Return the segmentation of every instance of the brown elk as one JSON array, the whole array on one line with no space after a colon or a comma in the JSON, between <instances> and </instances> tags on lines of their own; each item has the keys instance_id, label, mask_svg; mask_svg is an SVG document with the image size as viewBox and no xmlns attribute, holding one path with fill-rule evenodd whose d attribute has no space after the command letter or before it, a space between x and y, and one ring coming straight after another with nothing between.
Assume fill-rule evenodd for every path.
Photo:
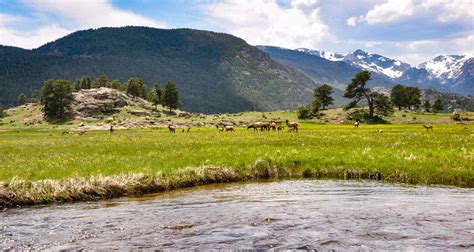
<instances>
[{"instance_id":1,"label":"brown elk","mask_svg":"<svg viewBox=\"0 0 474 252\"><path fill-rule=\"evenodd\" d=\"M281 126L281 125L277 127L278 132L279 131L282 131L284 128L284 126Z\"/></svg>"},{"instance_id":2,"label":"brown elk","mask_svg":"<svg viewBox=\"0 0 474 252\"><path fill-rule=\"evenodd\" d=\"M256 122L252 124L247 127L247 129L253 128L255 130L253 131L258 131L258 130L263 128L263 123L261 122Z\"/></svg>"},{"instance_id":3,"label":"brown elk","mask_svg":"<svg viewBox=\"0 0 474 252\"><path fill-rule=\"evenodd\" d=\"M298 126L299 128L298 122L295 122L291 121L291 122L288 120L286 120L286 124L289 129L289 131L293 131L298 132Z\"/></svg>"},{"instance_id":4,"label":"brown elk","mask_svg":"<svg viewBox=\"0 0 474 252\"><path fill-rule=\"evenodd\" d=\"M169 125L168 128L170 133L175 133L176 131L176 126L172 125Z\"/></svg>"},{"instance_id":5,"label":"brown elk","mask_svg":"<svg viewBox=\"0 0 474 252\"><path fill-rule=\"evenodd\" d=\"M85 134L86 133L85 129L84 131L80 131L78 134L81 136Z\"/></svg>"},{"instance_id":6,"label":"brown elk","mask_svg":"<svg viewBox=\"0 0 474 252\"><path fill-rule=\"evenodd\" d=\"M276 131L277 127L277 124L275 122L271 122L269 126L269 130L270 129L274 131Z\"/></svg>"},{"instance_id":7,"label":"brown elk","mask_svg":"<svg viewBox=\"0 0 474 252\"><path fill-rule=\"evenodd\" d=\"M433 126L431 124L425 125L424 123L423 127L428 131L430 130L433 131Z\"/></svg>"},{"instance_id":8,"label":"brown elk","mask_svg":"<svg viewBox=\"0 0 474 252\"><path fill-rule=\"evenodd\" d=\"M355 127L358 128L360 124L360 121L357 120L354 124Z\"/></svg>"},{"instance_id":9,"label":"brown elk","mask_svg":"<svg viewBox=\"0 0 474 252\"><path fill-rule=\"evenodd\" d=\"M234 132L234 126L227 125L229 126L225 126L224 128L227 133L227 131Z\"/></svg>"},{"instance_id":10,"label":"brown elk","mask_svg":"<svg viewBox=\"0 0 474 252\"><path fill-rule=\"evenodd\" d=\"M113 133L114 132L114 128L112 124L109 129L110 133Z\"/></svg>"}]
</instances>

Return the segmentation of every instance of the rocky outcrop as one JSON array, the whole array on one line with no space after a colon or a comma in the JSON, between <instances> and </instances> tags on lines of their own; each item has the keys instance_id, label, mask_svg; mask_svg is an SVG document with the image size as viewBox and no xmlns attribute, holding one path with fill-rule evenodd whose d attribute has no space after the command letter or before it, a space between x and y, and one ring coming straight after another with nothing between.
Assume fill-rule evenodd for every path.
<instances>
[{"instance_id":1,"label":"rocky outcrop","mask_svg":"<svg viewBox=\"0 0 474 252\"><path fill-rule=\"evenodd\" d=\"M120 111L124 106L139 106L144 107L148 105L148 102L140 98L130 96L120 91L113 89L103 87L96 89L84 89L74 93L75 100L72 106L73 113L76 119L98 118L106 114L112 114Z\"/></svg>"}]
</instances>

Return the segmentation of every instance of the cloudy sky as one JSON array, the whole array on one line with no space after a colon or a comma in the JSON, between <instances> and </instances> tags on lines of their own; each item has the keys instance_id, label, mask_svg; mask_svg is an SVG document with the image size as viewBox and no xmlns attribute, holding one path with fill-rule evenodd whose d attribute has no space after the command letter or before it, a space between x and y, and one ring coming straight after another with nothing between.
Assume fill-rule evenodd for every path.
<instances>
[{"instance_id":1,"label":"cloudy sky","mask_svg":"<svg viewBox=\"0 0 474 252\"><path fill-rule=\"evenodd\" d=\"M0 44L29 48L35 48L47 42L54 40L77 30L107 26L112 27L135 25L163 28L179 28L184 27L224 32L239 36L252 45L272 45L290 48L307 48L347 53L356 49L360 49L403 60L412 64L418 64L440 54L474 54L474 0L273 0L105 0L0 0Z\"/></svg>"}]
</instances>

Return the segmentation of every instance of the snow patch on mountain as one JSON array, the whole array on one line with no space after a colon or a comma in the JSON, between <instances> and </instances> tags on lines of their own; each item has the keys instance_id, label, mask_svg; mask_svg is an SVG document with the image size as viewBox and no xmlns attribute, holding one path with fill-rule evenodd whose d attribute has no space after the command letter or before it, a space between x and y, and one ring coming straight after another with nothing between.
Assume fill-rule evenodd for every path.
<instances>
[{"instance_id":1,"label":"snow patch on mountain","mask_svg":"<svg viewBox=\"0 0 474 252\"><path fill-rule=\"evenodd\" d=\"M340 61L344 60L345 54L338 53L334 52L321 51L317 50L313 50L305 48L298 48L297 51L302 52L308 54L317 56L331 61Z\"/></svg>"},{"instance_id":2,"label":"snow patch on mountain","mask_svg":"<svg viewBox=\"0 0 474 252\"><path fill-rule=\"evenodd\" d=\"M452 79L458 77L462 73L461 69L465 62L472 57L465 55L440 55L431 60L418 65L418 68L424 68L432 75L436 78L441 79Z\"/></svg>"}]
</instances>

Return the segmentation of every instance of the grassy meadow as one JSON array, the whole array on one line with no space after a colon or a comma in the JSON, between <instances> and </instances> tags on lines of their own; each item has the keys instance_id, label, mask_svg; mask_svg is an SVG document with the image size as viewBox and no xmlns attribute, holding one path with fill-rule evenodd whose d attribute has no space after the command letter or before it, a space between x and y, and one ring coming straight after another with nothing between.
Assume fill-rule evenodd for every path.
<instances>
[{"instance_id":1,"label":"grassy meadow","mask_svg":"<svg viewBox=\"0 0 474 252\"><path fill-rule=\"evenodd\" d=\"M281 132L255 132L238 125L235 132L218 132L216 128L208 127L194 128L187 134L178 129L176 134L170 134L166 128L117 130L112 133L104 130L88 131L82 136L76 133L62 135L63 129L34 128L6 129L0 132L0 205L31 204L104 198L158 191L199 184L276 177L304 177L350 179L378 179L390 182L431 185L436 184L466 187L474 187L474 135L472 124L434 124L434 131L426 131L421 124L415 122L379 125L362 125L357 129L351 124L324 124L324 120L301 122L299 133L292 133L285 130ZM448 120L449 114L442 117L435 115L418 115L417 120ZM244 113L239 120L256 120L263 113ZM392 120L409 120L397 113ZM272 115L285 117L286 112L276 112ZM338 114L337 109L328 113L334 116ZM415 116L409 115L410 121Z\"/></svg>"}]
</instances>

